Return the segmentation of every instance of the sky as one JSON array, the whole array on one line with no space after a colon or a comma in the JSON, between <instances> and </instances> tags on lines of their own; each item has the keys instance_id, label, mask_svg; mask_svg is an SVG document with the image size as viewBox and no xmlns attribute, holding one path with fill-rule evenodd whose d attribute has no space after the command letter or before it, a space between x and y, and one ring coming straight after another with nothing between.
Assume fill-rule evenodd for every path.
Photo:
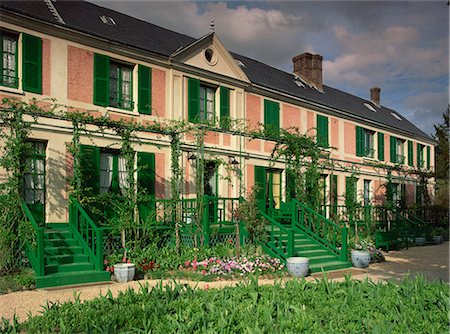
<instances>
[{"instance_id":1,"label":"sky","mask_svg":"<svg viewBox=\"0 0 450 334\"><path fill-rule=\"evenodd\" d=\"M369 100L371 87L381 87L381 104L397 111L429 135L434 134L433 124L442 123L442 115L449 103L449 7L446 0L433 1L222 1L96 1L91 2L193 37L200 37L210 32L210 23L213 19L215 31L227 49L291 73L293 69L291 58L306 51L321 54L323 58L323 78L324 84Z\"/></svg>"}]
</instances>

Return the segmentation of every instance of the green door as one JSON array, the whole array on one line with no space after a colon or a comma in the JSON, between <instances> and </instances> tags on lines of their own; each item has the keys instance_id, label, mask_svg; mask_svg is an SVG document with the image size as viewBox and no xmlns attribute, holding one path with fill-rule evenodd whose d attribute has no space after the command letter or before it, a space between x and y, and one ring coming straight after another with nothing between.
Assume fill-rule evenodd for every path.
<instances>
[{"instance_id":1,"label":"green door","mask_svg":"<svg viewBox=\"0 0 450 334\"><path fill-rule=\"evenodd\" d=\"M212 161L205 161L204 178L204 195L210 198L207 203L208 207L208 217L209 215L208 222L217 222L218 218L217 204L218 190L218 181L217 164Z\"/></svg>"},{"instance_id":2,"label":"green door","mask_svg":"<svg viewBox=\"0 0 450 334\"><path fill-rule=\"evenodd\" d=\"M46 144L43 142L29 142L30 145L24 154L23 159L23 173L22 196L38 224L45 224L45 174Z\"/></svg>"},{"instance_id":3,"label":"green door","mask_svg":"<svg viewBox=\"0 0 450 334\"><path fill-rule=\"evenodd\" d=\"M281 175L282 171L277 169L270 169L265 167L259 166L255 166L255 182L256 196L257 204L260 210L267 213L271 210L275 209L279 209L281 204Z\"/></svg>"}]
</instances>

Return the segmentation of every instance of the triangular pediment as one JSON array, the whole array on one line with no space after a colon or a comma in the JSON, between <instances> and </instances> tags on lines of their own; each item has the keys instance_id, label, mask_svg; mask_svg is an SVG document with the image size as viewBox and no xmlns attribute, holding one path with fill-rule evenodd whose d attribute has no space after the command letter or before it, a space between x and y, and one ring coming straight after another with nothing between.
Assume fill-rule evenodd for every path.
<instances>
[{"instance_id":1,"label":"triangular pediment","mask_svg":"<svg viewBox=\"0 0 450 334\"><path fill-rule=\"evenodd\" d=\"M220 40L216 34L212 32L200 38L191 44L179 50L172 54L171 59L181 63L203 69L204 70L247 82L251 82L250 81L236 61Z\"/></svg>"}]
</instances>

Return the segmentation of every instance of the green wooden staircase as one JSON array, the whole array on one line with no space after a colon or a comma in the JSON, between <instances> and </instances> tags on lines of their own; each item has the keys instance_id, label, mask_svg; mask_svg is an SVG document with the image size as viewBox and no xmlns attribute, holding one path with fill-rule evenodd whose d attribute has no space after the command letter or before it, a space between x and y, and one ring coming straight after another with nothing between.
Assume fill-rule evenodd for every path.
<instances>
[{"instance_id":1,"label":"green wooden staircase","mask_svg":"<svg viewBox=\"0 0 450 334\"><path fill-rule=\"evenodd\" d=\"M71 213L71 222L64 224L47 224L43 226L39 226L25 203L22 204L25 215L32 226L34 232L26 246L26 253L36 274L36 288L43 288L110 281L110 273L103 270L103 256L102 231L90 219L78 203L72 202L70 207Z\"/></svg>"},{"instance_id":2,"label":"green wooden staircase","mask_svg":"<svg viewBox=\"0 0 450 334\"><path fill-rule=\"evenodd\" d=\"M287 258L294 256L305 257L309 259L309 264L311 273L341 269L351 267L351 262L348 261L347 246L347 228L339 226L297 201L283 204L280 210L271 212L270 216L262 212L260 213L269 223L267 227L267 241L262 244L264 250L270 255L278 258L285 262Z\"/></svg>"}]
</instances>

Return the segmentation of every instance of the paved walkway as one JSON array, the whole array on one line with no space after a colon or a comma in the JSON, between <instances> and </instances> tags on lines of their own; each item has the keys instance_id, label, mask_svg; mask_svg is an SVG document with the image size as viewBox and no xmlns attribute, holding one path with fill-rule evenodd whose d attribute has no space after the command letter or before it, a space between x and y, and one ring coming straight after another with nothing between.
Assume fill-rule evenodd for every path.
<instances>
[{"instance_id":1,"label":"paved walkway","mask_svg":"<svg viewBox=\"0 0 450 334\"><path fill-rule=\"evenodd\" d=\"M393 280L400 281L407 273L412 277L416 275L423 275L430 281L437 279L449 283L449 241L439 245L433 245L421 247L414 247L407 250L393 251L386 254L386 262L371 265L366 270L350 269L327 273L329 278L335 280L342 280L344 274L351 273L354 279L363 279L367 277L375 281ZM95 298L100 294L105 294L109 289L115 295L128 288L138 289L141 283L147 283L151 286L158 284L160 280L144 280L121 284L117 283L95 286L87 286L54 290L37 290L16 292L0 296L0 318L12 319L15 312L21 322L26 320L28 312L35 316L42 311L42 307L48 302L61 302L73 300L75 295L79 295L81 300L87 300ZM194 282L182 280L179 282L203 289L212 288L219 288L236 285L239 281ZM274 284L275 280L260 280L258 284ZM306 279L312 281L322 274L316 274ZM173 284L172 280L166 280L164 284Z\"/></svg>"}]
</instances>

